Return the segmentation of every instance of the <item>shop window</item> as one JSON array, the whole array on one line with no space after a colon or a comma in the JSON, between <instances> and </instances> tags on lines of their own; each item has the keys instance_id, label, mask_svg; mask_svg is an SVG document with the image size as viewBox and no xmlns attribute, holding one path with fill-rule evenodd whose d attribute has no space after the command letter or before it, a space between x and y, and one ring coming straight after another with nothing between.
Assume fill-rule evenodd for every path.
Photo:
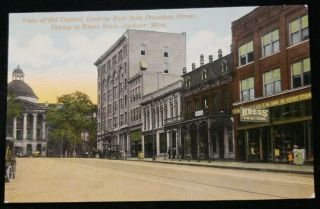
<instances>
[{"instance_id":1,"label":"shop window","mask_svg":"<svg viewBox=\"0 0 320 209\"><path fill-rule=\"evenodd\" d=\"M239 56L239 66L241 66L249 63L253 61L254 60L253 49L253 41L250 41L240 46L238 50Z\"/></svg>"},{"instance_id":2,"label":"shop window","mask_svg":"<svg viewBox=\"0 0 320 209\"><path fill-rule=\"evenodd\" d=\"M228 138L229 152L233 152L234 151L234 147L232 133L232 129L230 128L228 128L227 134Z\"/></svg>"},{"instance_id":3,"label":"shop window","mask_svg":"<svg viewBox=\"0 0 320 209\"><path fill-rule=\"evenodd\" d=\"M265 57L275 53L279 51L279 30L277 29L273 31L262 36L262 56Z\"/></svg>"},{"instance_id":4,"label":"shop window","mask_svg":"<svg viewBox=\"0 0 320 209\"><path fill-rule=\"evenodd\" d=\"M303 60L295 63L291 65L292 73L292 88L297 88L302 86L311 84L310 64L310 58L307 58Z\"/></svg>"},{"instance_id":5,"label":"shop window","mask_svg":"<svg viewBox=\"0 0 320 209\"><path fill-rule=\"evenodd\" d=\"M308 15L304 15L304 16L298 18L294 20L289 23L289 33L290 44L293 45L305 40L309 38L308 19Z\"/></svg>"},{"instance_id":6,"label":"shop window","mask_svg":"<svg viewBox=\"0 0 320 209\"><path fill-rule=\"evenodd\" d=\"M240 81L240 101L246 101L250 100L254 98L254 77L249 77L251 78L247 78Z\"/></svg>"},{"instance_id":7,"label":"shop window","mask_svg":"<svg viewBox=\"0 0 320 209\"><path fill-rule=\"evenodd\" d=\"M281 91L281 80L280 69L276 69L267 72L263 74L263 82L264 96L272 95L277 93Z\"/></svg>"}]
</instances>

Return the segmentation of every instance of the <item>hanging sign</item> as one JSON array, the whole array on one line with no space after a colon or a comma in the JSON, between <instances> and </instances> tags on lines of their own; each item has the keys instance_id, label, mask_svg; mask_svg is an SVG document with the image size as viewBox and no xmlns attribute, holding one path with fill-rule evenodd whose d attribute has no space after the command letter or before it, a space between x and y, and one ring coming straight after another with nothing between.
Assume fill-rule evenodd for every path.
<instances>
[{"instance_id":1,"label":"hanging sign","mask_svg":"<svg viewBox=\"0 0 320 209\"><path fill-rule=\"evenodd\" d=\"M245 122L269 122L269 109L256 108L252 107L240 107L240 121Z\"/></svg>"}]
</instances>

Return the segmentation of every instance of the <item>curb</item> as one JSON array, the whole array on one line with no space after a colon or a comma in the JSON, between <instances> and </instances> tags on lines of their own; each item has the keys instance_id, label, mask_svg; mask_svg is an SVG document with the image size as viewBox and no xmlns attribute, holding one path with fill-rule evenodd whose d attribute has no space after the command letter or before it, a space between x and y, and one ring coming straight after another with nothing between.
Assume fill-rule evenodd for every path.
<instances>
[{"instance_id":1,"label":"curb","mask_svg":"<svg viewBox=\"0 0 320 209\"><path fill-rule=\"evenodd\" d=\"M212 165L203 164L199 164L182 162L175 162L153 161L146 160L132 159L127 159L127 161L135 161L153 163L174 164L175 165L194 166L210 167L217 168L230 169L243 170L262 171L267 172L286 173L304 174L307 175L314 175L314 172L303 171L289 170L274 169L262 168L254 168L246 167L228 166L224 166L216 165L212 164Z\"/></svg>"}]
</instances>

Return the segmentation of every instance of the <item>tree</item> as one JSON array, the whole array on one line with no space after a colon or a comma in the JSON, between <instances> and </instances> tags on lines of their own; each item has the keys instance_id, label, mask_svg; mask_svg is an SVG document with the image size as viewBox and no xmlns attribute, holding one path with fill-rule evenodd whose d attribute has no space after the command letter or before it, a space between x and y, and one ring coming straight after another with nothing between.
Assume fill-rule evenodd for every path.
<instances>
[{"instance_id":1,"label":"tree","mask_svg":"<svg viewBox=\"0 0 320 209\"><path fill-rule=\"evenodd\" d=\"M64 144L69 151L78 150L77 146L79 146L81 141L81 132L86 131L84 130L91 132L91 130L95 129L95 121L92 117L93 112L95 111L95 107L87 95L79 91L61 96L57 98L58 105L49 105L47 113L47 120L51 128L50 135L58 140L64 140Z\"/></svg>"},{"instance_id":2,"label":"tree","mask_svg":"<svg viewBox=\"0 0 320 209\"><path fill-rule=\"evenodd\" d=\"M22 107L19 101L13 94L9 94L7 97L7 119L12 119L13 117L17 117L21 114L22 108Z\"/></svg>"}]
</instances>

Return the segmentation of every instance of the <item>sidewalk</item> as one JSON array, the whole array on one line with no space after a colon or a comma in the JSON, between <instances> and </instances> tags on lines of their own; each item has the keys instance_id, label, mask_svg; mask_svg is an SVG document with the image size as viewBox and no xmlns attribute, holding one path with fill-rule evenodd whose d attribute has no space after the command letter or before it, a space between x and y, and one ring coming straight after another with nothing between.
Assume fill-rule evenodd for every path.
<instances>
[{"instance_id":1,"label":"sidewalk","mask_svg":"<svg viewBox=\"0 0 320 209\"><path fill-rule=\"evenodd\" d=\"M159 163L164 163L180 165L200 166L211 167L230 169L234 169L251 170L261 171L276 172L288 173L305 174L312 175L314 174L314 170L313 165L292 165L288 164L268 163L256 163L239 162L217 161L213 161L209 162L204 160L199 162L193 160L189 162L187 160L183 160L179 161L178 159L170 160L172 159L159 159L159 158L154 161L153 162L151 158L146 158L142 160L137 158L127 158L126 160Z\"/></svg>"}]
</instances>

